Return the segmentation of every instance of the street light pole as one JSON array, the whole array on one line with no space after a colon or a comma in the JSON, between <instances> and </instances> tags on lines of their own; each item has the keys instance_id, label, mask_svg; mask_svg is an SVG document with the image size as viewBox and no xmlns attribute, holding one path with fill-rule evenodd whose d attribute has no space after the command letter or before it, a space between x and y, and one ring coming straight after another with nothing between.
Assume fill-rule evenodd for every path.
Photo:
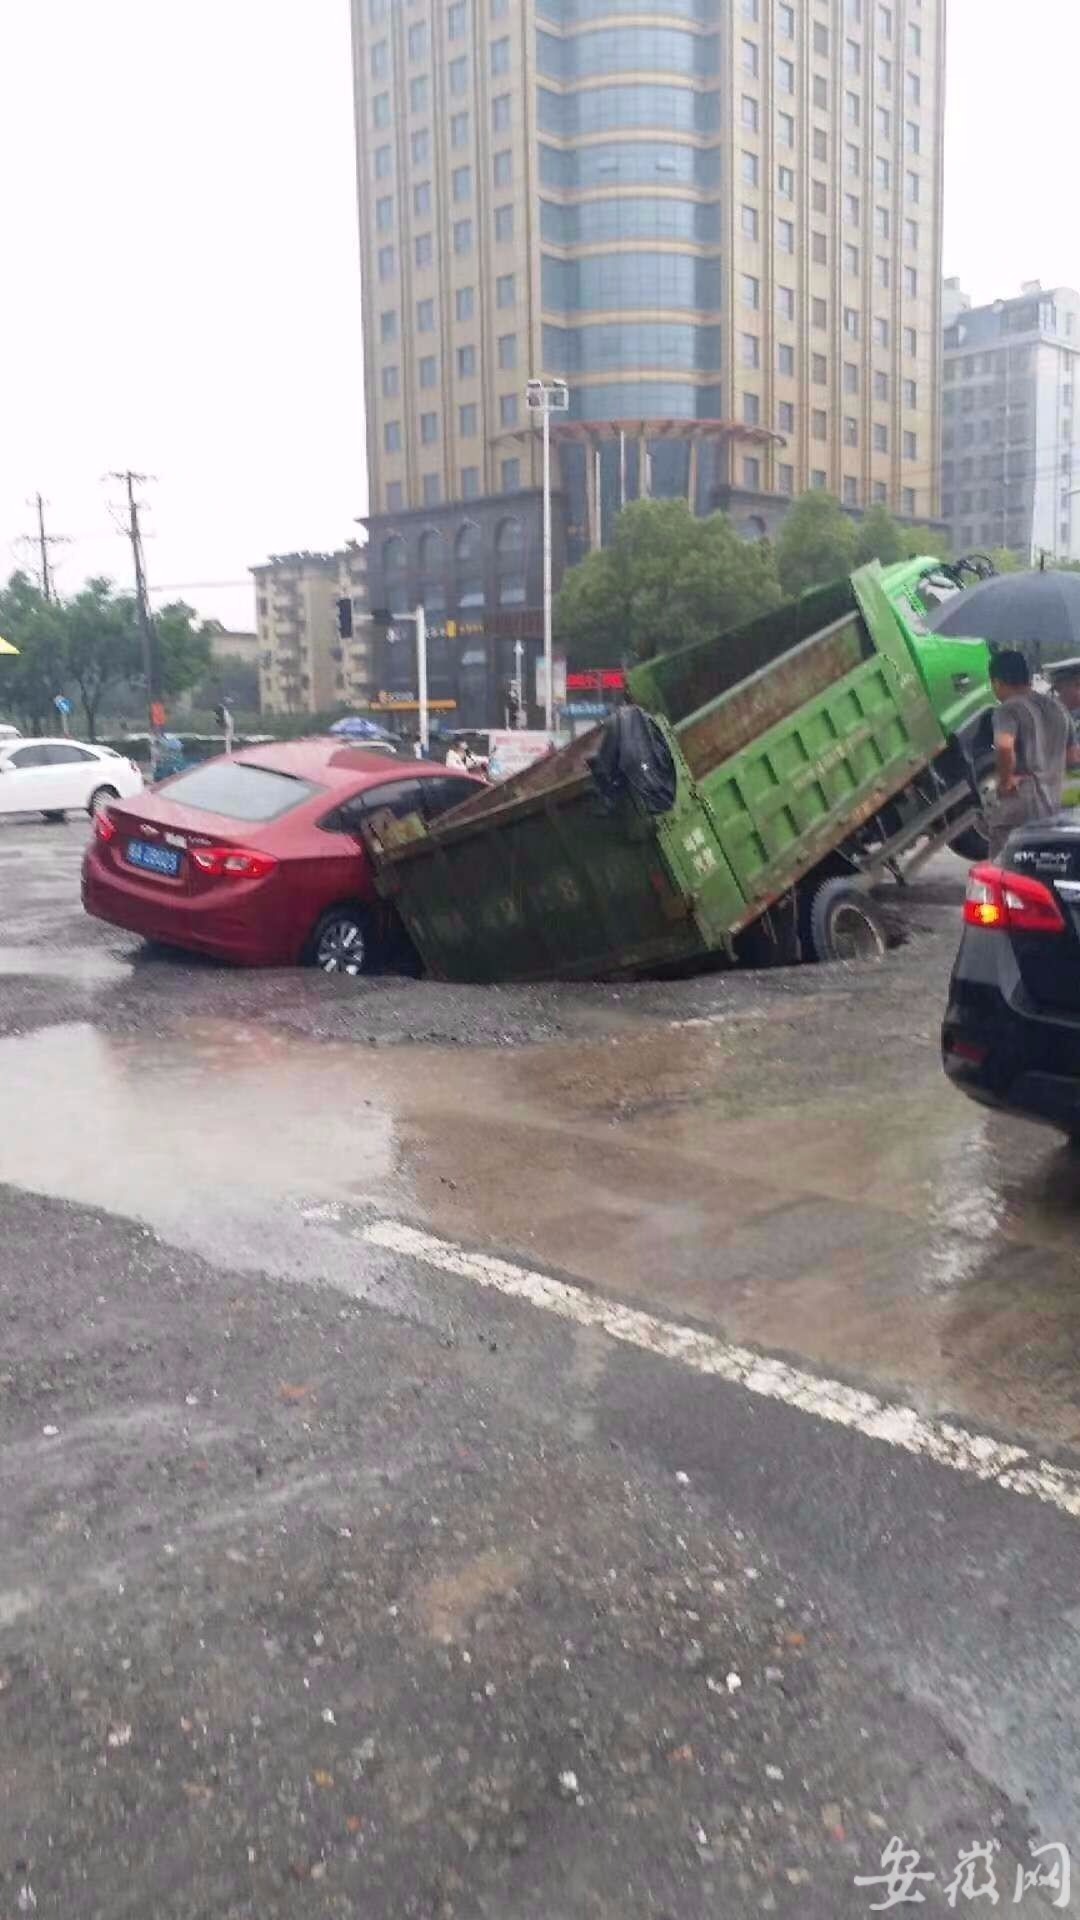
<instances>
[{"instance_id":1,"label":"street light pole","mask_svg":"<svg viewBox=\"0 0 1080 1920\"><path fill-rule=\"evenodd\" d=\"M527 382L526 399L530 411L541 414L543 457L542 477L543 495L543 629L545 696L545 729L549 736L553 734L555 714L552 627L552 539L551 516L550 416L553 411L565 412L569 405L569 394L566 382L559 380L546 381L535 378Z\"/></svg>"},{"instance_id":2,"label":"street light pole","mask_svg":"<svg viewBox=\"0 0 1080 1920\"><path fill-rule=\"evenodd\" d=\"M429 748L430 738L428 696L428 673L426 613L424 606L420 603L413 614L416 633L419 737L425 756Z\"/></svg>"}]
</instances>

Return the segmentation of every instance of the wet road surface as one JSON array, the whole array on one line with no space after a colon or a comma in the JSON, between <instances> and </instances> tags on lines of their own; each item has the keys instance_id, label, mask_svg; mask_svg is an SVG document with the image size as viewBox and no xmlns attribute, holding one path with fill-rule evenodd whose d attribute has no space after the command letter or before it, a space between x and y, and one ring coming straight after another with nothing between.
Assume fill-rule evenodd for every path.
<instances>
[{"instance_id":1,"label":"wet road surface","mask_svg":"<svg viewBox=\"0 0 1080 1920\"><path fill-rule=\"evenodd\" d=\"M959 1844L1080 1839L1075 1787L1078 1518L813 1416L543 1312L543 1280L775 1357L818 1378L1071 1469L1080 1457L1075 1164L1051 1136L978 1113L943 1084L935 1052L960 869L945 861L909 907L914 938L882 968L600 987L489 991L222 970L158 956L80 916L75 879L83 827L0 826L0 1170L6 1221L1 1263L0 1709L12 1731L0 1759L0 1917L31 1884L41 1913L637 1915L865 1913L876 1893L852 1886L899 1831L939 1870L938 1905ZM452 1249L504 1256L538 1285L513 1299L473 1284ZM409 1252L408 1228L434 1235L451 1256Z\"/></svg>"}]
</instances>

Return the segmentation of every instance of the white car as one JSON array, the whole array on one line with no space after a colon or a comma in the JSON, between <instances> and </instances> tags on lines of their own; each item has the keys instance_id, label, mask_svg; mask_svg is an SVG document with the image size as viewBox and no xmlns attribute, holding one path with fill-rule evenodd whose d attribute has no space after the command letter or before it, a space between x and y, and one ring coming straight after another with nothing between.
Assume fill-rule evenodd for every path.
<instances>
[{"instance_id":1,"label":"white car","mask_svg":"<svg viewBox=\"0 0 1080 1920\"><path fill-rule=\"evenodd\" d=\"M92 815L111 799L134 797L142 791L145 783L139 767L110 748L78 742L67 738L0 740L0 814L38 812L50 819L63 819L67 810L84 810Z\"/></svg>"}]
</instances>

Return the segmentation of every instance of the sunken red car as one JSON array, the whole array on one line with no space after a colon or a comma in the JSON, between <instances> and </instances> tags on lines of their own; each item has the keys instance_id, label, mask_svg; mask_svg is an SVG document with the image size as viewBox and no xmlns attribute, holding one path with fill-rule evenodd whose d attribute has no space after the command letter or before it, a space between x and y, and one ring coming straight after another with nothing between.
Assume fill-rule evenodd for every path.
<instances>
[{"instance_id":1,"label":"sunken red car","mask_svg":"<svg viewBox=\"0 0 1080 1920\"><path fill-rule=\"evenodd\" d=\"M304 963L354 975L377 968L402 935L395 919L378 900L363 828L379 811L431 820L462 801L481 784L469 775L437 764L399 761L330 739L311 739L250 749L194 767L129 801L114 801L95 818L94 837L84 857L82 895L87 913L146 938L242 965L280 966Z\"/></svg>"}]
</instances>

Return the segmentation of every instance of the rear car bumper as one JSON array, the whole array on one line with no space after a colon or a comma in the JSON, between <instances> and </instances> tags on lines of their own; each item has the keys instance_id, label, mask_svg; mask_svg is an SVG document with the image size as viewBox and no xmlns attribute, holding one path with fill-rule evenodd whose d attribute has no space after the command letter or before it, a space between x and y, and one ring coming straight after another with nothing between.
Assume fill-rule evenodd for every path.
<instances>
[{"instance_id":1,"label":"rear car bumper","mask_svg":"<svg viewBox=\"0 0 1080 1920\"><path fill-rule=\"evenodd\" d=\"M950 987L949 1002L942 1028L943 1069L952 1083L974 1100L1073 1133L1080 1133L1080 1019L1064 1013L1045 1013L1035 1008L1027 998L1008 939L998 932L966 928Z\"/></svg>"},{"instance_id":2,"label":"rear car bumper","mask_svg":"<svg viewBox=\"0 0 1080 1920\"><path fill-rule=\"evenodd\" d=\"M269 896L271 889L265 882L224 881L221 896L173 893L155 881L117 871L91 844L85 853L82 872L82 904L88 914L146 939L192 951L239 966L293 965L298 957L295 936L282 930Z\"/></svg>"}]
</instances>

